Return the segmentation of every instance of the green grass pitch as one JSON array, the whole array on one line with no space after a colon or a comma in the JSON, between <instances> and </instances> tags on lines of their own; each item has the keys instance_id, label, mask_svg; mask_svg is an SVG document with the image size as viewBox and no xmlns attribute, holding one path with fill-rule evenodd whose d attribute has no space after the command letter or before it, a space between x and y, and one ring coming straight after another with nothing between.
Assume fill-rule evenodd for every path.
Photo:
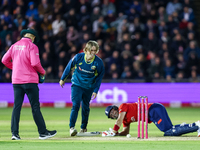
<instances>
[{"instance_id":1,"label":"green grass pitch","mask_svg":"<svg viewBox=\"0 0 200 150\"><path fill-rule=\"evenodd\" d=\"M198 150L200 147L200 137L197 137L197 132L192 133L179 137L163 137L163 133L159 131L153 123L149 125L149 139L137 139L137 123L131 123L131 138L123 137L101 137L100 135L95 137L69 137L69 117L71 108L41 108L42 113L45 119L47 127L50 131L56 129L58 132L56 136L52 138L45 140L38 140L39 135L31 113L31 108L22 108L21 114L20 125L20 133L21 140L17 141L11 141L10 122L12 112L12 108L0 108L0 150L43 150L76 150L80 149L91 150L112 150L110 149L119 150L132 150L137 149L144 150L157 150L155 149L164 150ZM99 108L91 107L90 114L88 126L88 131L103 131L107 130L111 127L112 129L115 122L115 120L107 119L104 113L105 108ZM174 125L175 124L179 124L184 122L191 123L200 120L200 108L167 108L168 113ZM81 108L79 114L76 125L76 128L79 132L81 123Z\"/></svg>"}]
</instances>

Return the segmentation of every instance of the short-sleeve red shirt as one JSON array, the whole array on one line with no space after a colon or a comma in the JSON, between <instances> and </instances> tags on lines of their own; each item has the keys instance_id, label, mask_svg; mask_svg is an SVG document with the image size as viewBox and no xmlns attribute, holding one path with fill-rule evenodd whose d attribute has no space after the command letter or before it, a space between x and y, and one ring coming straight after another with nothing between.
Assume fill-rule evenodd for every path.
<instances>
[{"instance_id":1,"label":"short-sleeve red shirt","mask_svg":"<svg viewBox=\"0 0 200 150\"><path fill-rule=\"evenodd\" d=\"M126 112L126 114L123 120L123 127L124 127L128 126L131 122L135 122L139 121L136 119L138 118L137 115L138 107L137 103L124 103L120 105L119 108L119 113L124 112ZM149 103L148 106L148 110L150 107L153 103Z\"/></svg>"}]
</instances>

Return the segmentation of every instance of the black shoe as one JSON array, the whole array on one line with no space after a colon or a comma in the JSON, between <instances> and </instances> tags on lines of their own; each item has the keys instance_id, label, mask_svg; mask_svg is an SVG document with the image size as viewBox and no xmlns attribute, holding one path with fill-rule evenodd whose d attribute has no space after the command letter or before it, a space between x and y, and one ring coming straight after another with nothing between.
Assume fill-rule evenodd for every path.
<instances>
[{"instance_id":1,"label":"black shoe","mask_svg":"<svg viewBox=\"0 0 200 150\"><path fill-rule=\"evenodd\" d=\"M39 137L39 139L43 139L42 140L55 136L57 132L56 130L51 131L47 130L44 134L40 134Z\"/></svg>"},{"instance_id":2,"label":"black shoe","mask_svg":"<svg viewBox=\"0 0 200 150\"><path fill-rule=\"evenodd\" d=\"M11 140L20 140L21 139L19 135L17 134L13 134Z\"/></svg>"}]
</instances>

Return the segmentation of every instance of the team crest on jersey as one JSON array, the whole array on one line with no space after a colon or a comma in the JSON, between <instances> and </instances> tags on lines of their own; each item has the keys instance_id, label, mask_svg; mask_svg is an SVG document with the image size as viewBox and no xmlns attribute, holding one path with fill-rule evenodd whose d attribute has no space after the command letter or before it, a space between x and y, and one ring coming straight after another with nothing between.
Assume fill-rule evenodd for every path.
<instances>
[{"instance_id":1,"label":"team crest on jersey","mask_svg":"<svg viewBox=\"0 0 200 150\"><path fill-rule=\"evenodd\" d=\"M82 65L82 62L80 62L79 65Z\"/></svg>"},{"instance_id":2,"label":"team crest on jersey","mask_svg":"<svg viewBox=\"0 0 200 150\"><path fill-rule=\"evenodd\" d=\"M134 122L135 122L135 120L134 115L132 118L131 116L131 121Z\"/></svg>"},{"instance_id":3,"label":"team crest on jersey","mask_svg":"<svg viewBox=\"0 0 200 150\"><path fill-rule=\"evenodd\" d=\"M92 66L91 69L94 70L96 69L96 66Z\"/></svg>"}]
</instances>

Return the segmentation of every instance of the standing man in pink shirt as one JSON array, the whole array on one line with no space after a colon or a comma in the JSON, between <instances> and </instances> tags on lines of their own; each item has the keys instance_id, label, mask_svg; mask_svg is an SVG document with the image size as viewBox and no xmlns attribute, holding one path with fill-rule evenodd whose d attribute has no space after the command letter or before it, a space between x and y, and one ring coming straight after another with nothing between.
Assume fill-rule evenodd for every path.
<instances>
[{"instance_id":1,"label":"standing man in pink shirt","mask_svg":"<svg viewBox=\"0 0 200 150\"><path fill-rule=\"evenodd\" d=\"M19 131L19 124L21 108L24 100L24 95L26 94L30 102L32 110L32 114L35 122L37 126L39 134L39 139L46 139L55 136L57 132L56 130L51 131L47 130L44 119L40 110L39 93L38 83L44 82L45 76L45 71L41 65L39 57L39 52L38 47L33 43L37 43L39 41L39 37L37 33L34 29L28 29L26 30L22 30L20 34L22 38L17 42L11 46L2 59L2 63L7 67L12 70L12 82L14 90L14 103L12 115L11 124L12 140L20 140Z\"/></svg>"}]
</instances>

